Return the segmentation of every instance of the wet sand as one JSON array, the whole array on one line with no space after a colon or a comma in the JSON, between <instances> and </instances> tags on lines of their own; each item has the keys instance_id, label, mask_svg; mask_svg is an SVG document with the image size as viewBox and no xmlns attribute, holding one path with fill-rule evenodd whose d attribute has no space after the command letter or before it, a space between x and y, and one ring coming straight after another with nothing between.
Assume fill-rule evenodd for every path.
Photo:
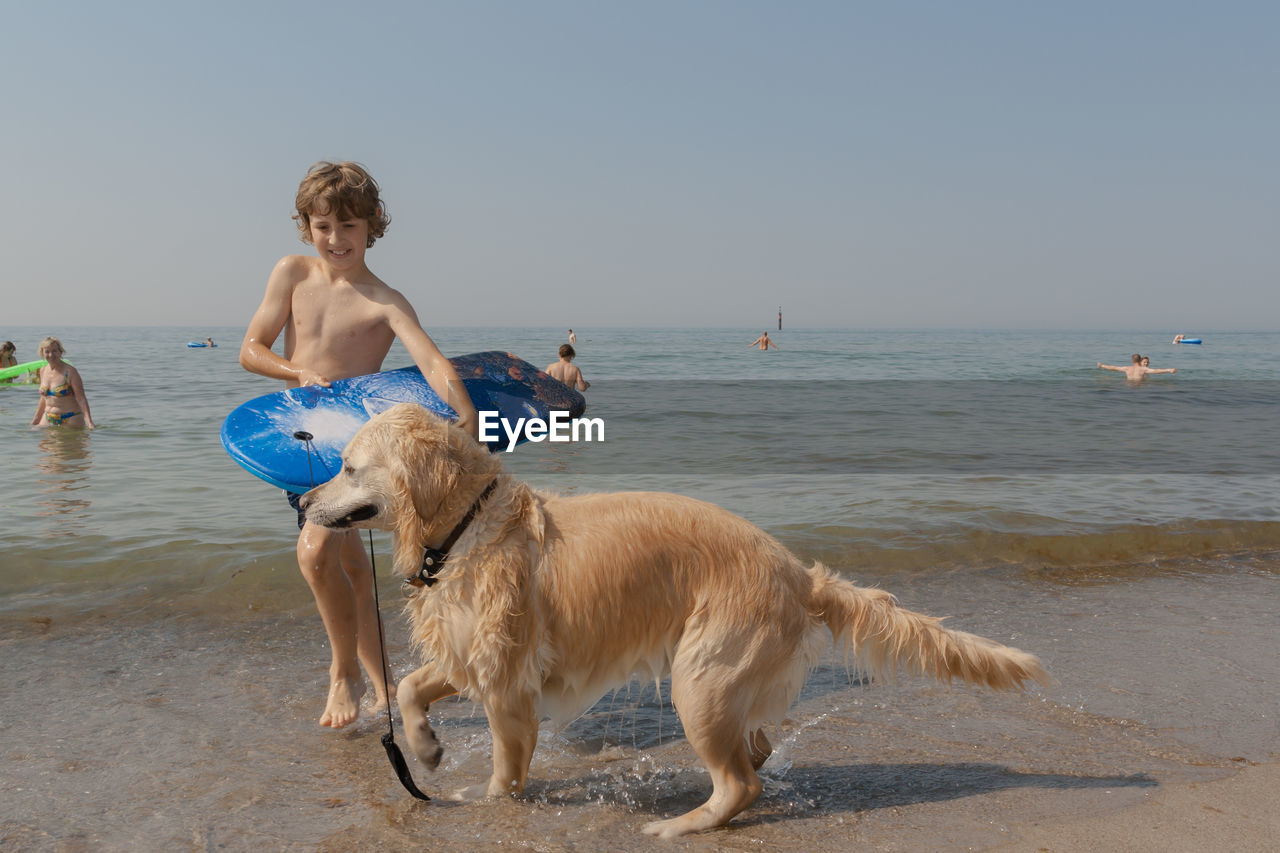
<instances>
[{"instance_id":1,"label":"wet sand","mask_svg":"<svg viewBox=\"0 0 1280 853\"><path fill-rule=\"evenodd\" d=\"M1022 821L1007 828L1011 841L990 849L994 851L1099 851L1160 850L1169 853L1197 853L1220 850L1236 853L1271 853L1280 845L1280 811L1275 807L1280 798L1280 764L1248 765L1217 781L1171 784L1143 793L1140 802L1118 804L1100 811L1083 802L1077 812L1037 821Z\"/></svg>"},{"instance_id":2,"label":"wet sand","mask_svg":"<svg viewBox=\"0 0 1280 853\"><path fill-rule=\"evenodd\" d=\"M727 829L666 843L639 834L643 824L694 808L709 794L708 781L669 708L661 712L643 687L621 693L560 733L543 730L523 798L458 804L448 794L487 778L491 749L484 716L467 701L439 702L432 715L447 752L435 775L412 763L419 783L435 800L420 804L401 790L378 743L386 720L372 716L339 733L318 728L328 658L316 616L307 602L284 614L261 614L254 600L272 591L246 588L246 609L211 616L189 600L72 617L5 613L0 623L0 663L7 689L0 695L0 766L9 785L0 807L0 847L26 850L249 849L615 850L880 850L1274 850L1280 750L1274 703L1280 684L1274 571L1187 577L1174 573L1138 579L1018 587L1014 604L1009 574L896 578L893 589L908 604L946 601L957 624L1040 652L1059 683L1025 694L998 694L921 682L853 684L837 661L823 663L778 733L760 799ZM398 673L410 667L396 605L383 602Z\"/></svg>"}]
</instances>

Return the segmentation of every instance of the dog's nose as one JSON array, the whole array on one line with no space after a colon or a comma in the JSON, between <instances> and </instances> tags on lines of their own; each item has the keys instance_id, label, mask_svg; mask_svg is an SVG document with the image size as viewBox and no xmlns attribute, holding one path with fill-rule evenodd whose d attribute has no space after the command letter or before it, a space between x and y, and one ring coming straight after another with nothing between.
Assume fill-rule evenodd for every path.
<instances>
[{"instance_id":1,"label":"dog's nose","mask_svg":"<svg viewBox=\"0 0 1280 853\"><path fill-rule=\"evenodd\" d=\"M310 501L310 492L307 492L300 497L298 501L299 509L306 510L309 505Z\"/></svg>"}]
</instances>

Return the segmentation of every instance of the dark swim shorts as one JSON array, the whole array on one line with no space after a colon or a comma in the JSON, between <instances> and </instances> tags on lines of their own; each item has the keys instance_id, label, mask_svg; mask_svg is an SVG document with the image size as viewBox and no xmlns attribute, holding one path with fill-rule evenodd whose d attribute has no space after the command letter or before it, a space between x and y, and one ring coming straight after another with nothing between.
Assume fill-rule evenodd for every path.
<instances>
[{"instance_id":1,"label":"dark swim shorts","mask_svg":"<svg viewBox=\"0 0 1280 853\"><path fill-rule=\"evenodd\" d=\"M305 513L299 502L302 496L301 494L285 491L288 501L290 506L294 508L297 514L297 524L300 531L306 522Z\"/></svg>"}]
</instances>

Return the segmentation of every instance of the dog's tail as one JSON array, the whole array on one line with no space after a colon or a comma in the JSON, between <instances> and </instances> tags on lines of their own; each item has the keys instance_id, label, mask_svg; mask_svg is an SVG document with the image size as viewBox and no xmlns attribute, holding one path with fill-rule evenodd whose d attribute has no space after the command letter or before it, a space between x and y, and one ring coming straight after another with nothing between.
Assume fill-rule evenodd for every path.
<instances>
[{"instance_id":1,"label":"dog's tail","mask_svg":"<svg viewBox=\"0 0 1280 853\"><path fill-rule=\"evenodd\" d=\"M858 587L817 564L808 570L813 582L815 606L837 643L850 643L859 665L872 675L892 677L899 670L928 675L947 683L955 679L996 689L1016 689L1030 679L1046 685L1051 681L1036 656L975 635L942 627L941 620L899 607L892 595L882 590Z\"/></svg>"}]
</instances>

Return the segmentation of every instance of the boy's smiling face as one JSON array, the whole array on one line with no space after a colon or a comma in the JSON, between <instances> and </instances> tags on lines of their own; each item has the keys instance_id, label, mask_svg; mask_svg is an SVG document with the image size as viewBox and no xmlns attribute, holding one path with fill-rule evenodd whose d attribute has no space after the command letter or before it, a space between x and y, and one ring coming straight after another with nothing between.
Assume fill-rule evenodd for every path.
<instances>
[{"instance_id":1,"label":"boy's smiling face","mask_svg":"<svg viewBox=\"0 0 1280 853\"><path fill-rule=\"evenodd\" d=\"M339 219L337 216L325 213L312 213L310 217L310 236L319 256L336 268L346 269L363 264L369 232L369 222L364 219Z\"/></svg>"}]
</instances>

